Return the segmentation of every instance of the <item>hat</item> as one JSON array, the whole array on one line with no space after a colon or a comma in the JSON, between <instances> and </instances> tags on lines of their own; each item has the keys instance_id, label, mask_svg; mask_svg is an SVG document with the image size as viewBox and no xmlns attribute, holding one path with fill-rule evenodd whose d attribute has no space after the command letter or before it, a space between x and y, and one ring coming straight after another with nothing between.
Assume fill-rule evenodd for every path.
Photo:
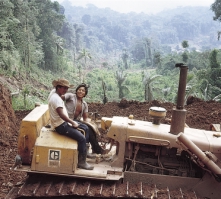
<instances>
[{"instance_id":1,"label":"hat","mask_svg":"<svg viewBox=\"0 0 221 199\"><path fill-rule=\"evenodd\" d=\"M73 87L73 85L70 85L69 81L65 79L57 79L59 80L54 80L52 83L53 86L56 87L58 85L70 88L71 87Z\"/></svg>"}]
</instances>

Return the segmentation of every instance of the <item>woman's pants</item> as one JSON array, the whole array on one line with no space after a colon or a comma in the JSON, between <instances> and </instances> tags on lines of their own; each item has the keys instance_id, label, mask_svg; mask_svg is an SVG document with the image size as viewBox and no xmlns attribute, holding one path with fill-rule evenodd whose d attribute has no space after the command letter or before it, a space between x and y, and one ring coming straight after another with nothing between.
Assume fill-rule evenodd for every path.
<instances>
[{"instance_id":1,"label":"woman's pants","mask_svg":"<svg viewBox=\"0 0 221 199\"><path fill-rule=\"evenodd\" d=\"M86 135L85 134L86 139L86 143L90 143L91 144L93 153L102 154L103 152L103 150L99 144L96 137L96 134L93 129L89 126L83 123L82 123L78 120L73 120L75 121L79 124L79 128L83 129L84 130Z\"/></svg>"},{"instance_id":2,"label":"woman's pants","mask_svg":"<svg viewBox=\"0 0 221 199\"><path fill-rule=\"evenodd\" d=\"M89 129L87 125L82 123L77 120L73 120L79 124L79 127L77 127L83 130L84 130L85 133L86 143L89 143Z\"/></svg>"}]
</instances>

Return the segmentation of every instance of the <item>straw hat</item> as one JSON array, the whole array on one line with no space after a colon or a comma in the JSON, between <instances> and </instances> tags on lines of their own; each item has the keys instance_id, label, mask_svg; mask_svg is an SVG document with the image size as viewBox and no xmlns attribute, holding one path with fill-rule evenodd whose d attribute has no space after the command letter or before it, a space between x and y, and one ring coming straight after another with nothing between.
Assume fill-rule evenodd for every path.
<instances>
[{"instance_id":1,"label":"straw hat","mask_svg":"<svg viewBox=\"0 0 221 199\"><path fill-rule=\"evenodd\" d=\"M65 79L61 79L63 78L56 80L55 79L52 83L52 85L55 87L59 85L61 86L68 87L69 88L74 86L72 85L70 85L69 81Z\"/></svg>"}]
</instances>

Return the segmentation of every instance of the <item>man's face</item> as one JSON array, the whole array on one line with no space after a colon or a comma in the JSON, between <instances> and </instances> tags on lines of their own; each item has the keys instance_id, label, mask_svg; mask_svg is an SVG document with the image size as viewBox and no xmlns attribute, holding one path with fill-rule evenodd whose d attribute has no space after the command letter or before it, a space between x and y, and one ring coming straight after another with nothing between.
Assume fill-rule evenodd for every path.
<instances>
[{"instance_id":1,"label":"man's face","mask_svg":"<svg viewBox=\"0 0 221 199\"><path fill-rule=\"evenodd\" d=\"M60 86L62 87L58 87L57 92L60 96L65 94L68 90L68 87L64 86Z\"/></svg>"},{"instance_id":2,"label":"man's face","mask_svg":"<svg viewBox=\"0 0 221 199\"><path fill-rule=\"evenodd\" d=\"M83 98L85 95L86 94L85 87L80 87L77 91L77 93L76 93L78 97L79 97Z\"/></svg>"}]
</instances>

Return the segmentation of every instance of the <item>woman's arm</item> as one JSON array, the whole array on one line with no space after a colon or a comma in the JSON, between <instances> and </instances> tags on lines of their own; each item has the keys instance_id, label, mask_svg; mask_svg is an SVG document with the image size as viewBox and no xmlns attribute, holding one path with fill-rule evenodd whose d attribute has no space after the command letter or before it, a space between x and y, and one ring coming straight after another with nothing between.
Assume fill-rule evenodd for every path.
<instances>
[{"instance_id":1,"label":"woman's arm","mask_svg":"<svg viewBox=\"0 0 221 199\"><path fill-rule=\"evenodd\" d=\"M67 101L71 100L71 98L72 98L74 94L70 93L66 93L66 94L61 96L62 100L66 100Z\"/></svg>"}]
</instances>

